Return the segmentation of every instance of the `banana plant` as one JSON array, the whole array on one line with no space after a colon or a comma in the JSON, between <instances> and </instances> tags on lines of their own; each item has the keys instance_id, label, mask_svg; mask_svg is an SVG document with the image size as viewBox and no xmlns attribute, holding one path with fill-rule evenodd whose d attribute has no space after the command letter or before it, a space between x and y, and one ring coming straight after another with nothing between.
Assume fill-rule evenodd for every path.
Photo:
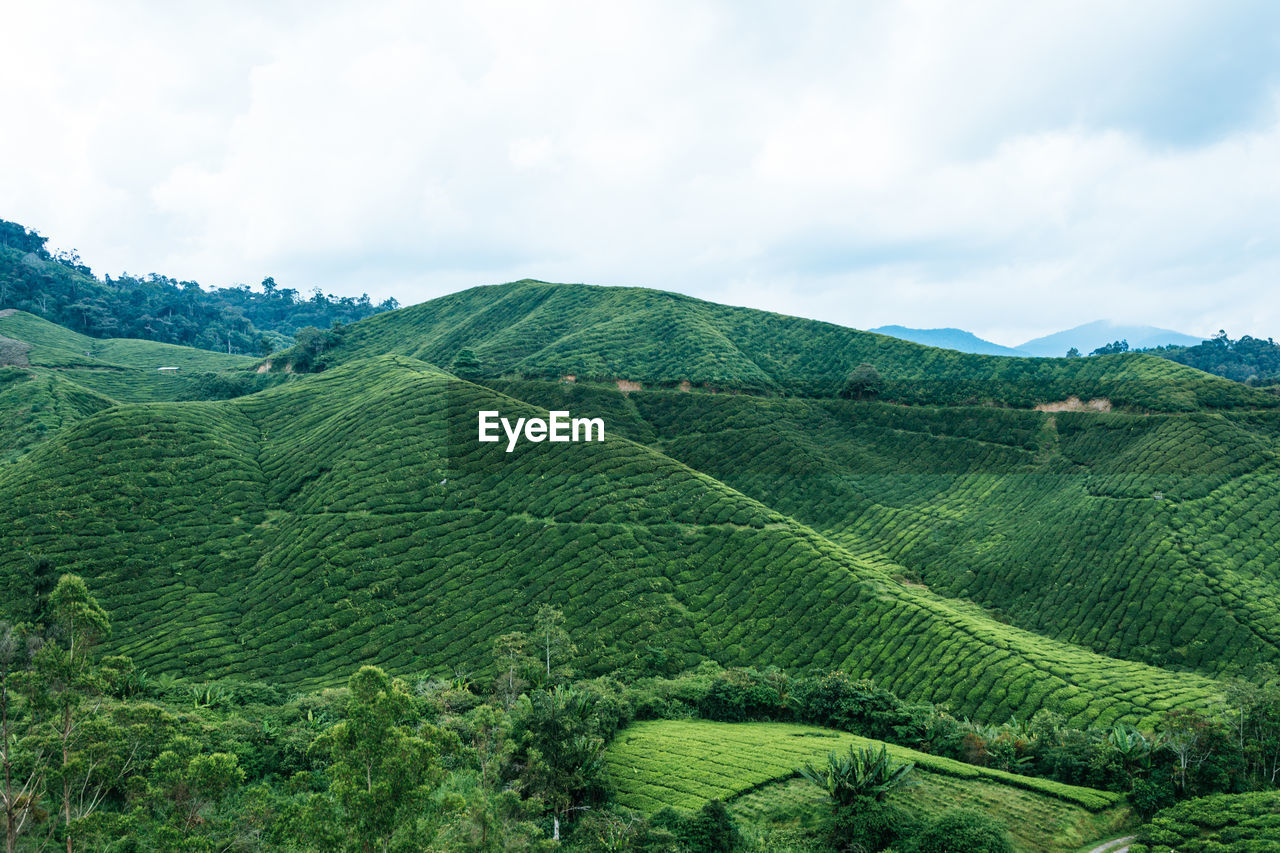
<instances>
[{"instance_id":1,"label":"banana plant","mask_svg":"<svg viewBox=\"0 0 1280 853\"><path fill-rule=\"evenodd\" d=\"M802 777L824 789L839 806L851 805L859 798L873 798L876 802L883 801L891 791L912 786L918 783L911 778L914 770L914 762L899 763L891 759L885 746L881 745L878 751L873 746L866 746L857 751L851 744L846 754L833 751L828 754L826 767L818 769L807 763L798 771Z\"/></svg>"}]
</instances>

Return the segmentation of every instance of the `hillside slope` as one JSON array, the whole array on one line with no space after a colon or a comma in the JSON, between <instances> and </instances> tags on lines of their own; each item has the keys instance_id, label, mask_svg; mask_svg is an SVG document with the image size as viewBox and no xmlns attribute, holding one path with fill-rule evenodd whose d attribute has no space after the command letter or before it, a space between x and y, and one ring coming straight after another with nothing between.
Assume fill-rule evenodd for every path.
<instances>
[{"instance_id":1,"label":"hillside slope","mask_svg":"<svg viewBox=\"0 0 1280 853\"><path fill-rule=\"evenodd\" d=\"M513 452L474 440L478 408L530 416L539 410L400 356L359 362L255 395L225 402L116 406L82 421L0 473L0 580L6 617L40 615L34 572L43 564L84 575L112 614L116 649L133 655L141 668L204 677L266 678L293 684L335 683L359 663L374 662L398 671L487 667L492 639L526 623L537 603L551 602L565 611L587 670L643 672L655 643L681 667L712 657L724 663L822 669L841 666L913 698L950 702L959 713L997 720L1053 706L1080 722L1148 719L1171 707L1213 703L1218 687L1207 680L1107 658L1015 629L901 584L817 533L657 452L613 435L601 444L519 444Z\"/></svg>"},{"instance_id":2,"label":"hillside slope","mask_svg":"<svg viewBox=\"0 0 1280 853\"><path fill-rule=\"evenodd\" d=\"M914 404L994 403L1027 408L1071 397L1108 399L1115 405L1162 411L1188 411L1201 408L1276 407L1280 399L1154 356L1136 354L1080 359L1001 358L942 350L822 322L715 304L664 291L526 282L475 288L352 324L341 343L325 357L332 363L391 353L411 356L448 369L463 348L474 351L484 376L624 380L649 386L675 386L684 381L712 388L814 396L836 396L851 370L864 361L875 366L885 381L880 398Z\"/></svg>"},{"instance_id":3,"label":"hillside slope","mask_svg":"<svg viewBox=\"0 0 1280 853\"><path fill-rule=\"evenodd\" d=\"M800 765L821 765L829 752L882 746L881 742L829 729L785 723L726 723L701 720L660 720L639 722L622 731L606 752L606 763L620 804L637 811L652 813L670 805L692 812L714 798L727 802L738 820L753 822L778 816L784 820L819 815L830 808L828 794L813 783L796 778ZM889 799L919 816L931 816L959 807L981 810L1010 826L1018 853L1075 853L1085 844L1112 830L1125 816L1119 795L970 765L890 744L884 745L894 760L914 763L913 785L894 792Z\"/></svg>"},{"instance_id":4,"label":"hillside slope","mask_svg":"<svg viewBox=\"0 0 1280 853\"><path fill-rule=\"evenodd\" d=\"M0 463L13 460L87 415L121 402L225 399L250 393L283 382L287 376L253 373L256 359L143 340L91 338L22 311L0 310ZM177 372L159 371L160 367L177 367Z\"/></svg>"},{"instance_id":5,"label":"hillside slope","mask_svg":"<svg viewBox=\"0 0 1280 853\"><path fill-rule=\"evenodd\" d=\"M620 431L822 532L846 548L949 597L972 599L1021 626L1111 655L1216 674L1251 671L1260 662L1280 663L1280 580L1275 575L1280 547L1266 520L1280 515L1280 417L1276 413L1147 415L914 407L832 400L771 399L662 391L621 394L615 390L536 381L492 381L499 390L546 407L599 412Z\"/></svg>"}]
</instances>

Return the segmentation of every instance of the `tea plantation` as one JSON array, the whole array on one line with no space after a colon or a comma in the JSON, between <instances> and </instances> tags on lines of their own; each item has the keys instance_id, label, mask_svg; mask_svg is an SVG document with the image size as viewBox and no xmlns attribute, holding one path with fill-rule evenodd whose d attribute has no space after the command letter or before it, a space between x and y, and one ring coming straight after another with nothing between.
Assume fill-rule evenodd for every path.
<instances>
[{"instance_id":1,"label":"tea plantation","mask_svg":"<svg viewBox=\"0 0 1280 853\"><path fill-rule=\"evenodd\" d=\"M260 705L237 756L298 820L338 766L312 748L367 698L406 739L436 727L450 782L430 800L456 836L468 817L527 839L581 819L566 850L606 849L585 841L642 832L691 839L734 821L767 834L821 812L826 794L794 777L797 767L866 738L795 723L720 723L711 720L797 720L893 739L950 757L889 745L893 757L917 762L920 786L891 795L914 815L941 820L953 805L1000 819L1019 851L1073 851L1120 832L1127 817L1208 792L1271 787L1280 715L1280 545L1280 397L1141 353L1062 360L968 356L840 327L651 291L524 282L463 292L307 338L318 346L308 365L289 363L305 344L263 360L141 341L88 338L22 312L0 311L0 618L57 645L60 575L78 575L111 619L100 652L130 656L132 669L110 658L111 701L188 703L199 713ZM1270 849L1274 797L1188 800L1144 826L1135 849ZM602 443L477 442L478 411L528 419L557 409L606 422ZM839 395L847 375L866 362L882 376L874 393ZM44 757L42 705L29 705L26 756ZM22 631L0 624L1 679ZM611 785L556 786L606 766ZM382 683L377 701L332 687ZM545 788L547 800L511 795L516 781ZM125 815L126 783L116 780L111 808ZM556 632L569 668L552 671ZM294 741L276 743L286 708ZM619 811L577 815L612 798ZM812 833L793 850L825 849ZM244 798L240 815L266 814Z\"/></svg>"},{"instance_id":2,"label":"tea plantation","mask_svg":"<svg viewBox=\"0 0 1280 853\"><path fill-rule=\"evenodd\" d=\"M1271 791L1236 795L1220 794L1187 801L1160 812L1137 832L1137 839L1130 849L1132 853L1256 853L1280 850L1280 793Z\"/></svg>"},{"instance_id":3,"label":"tea plantation","mask_svg":"<svg viewBox=\"0 0 1280 853\"><path fill-rule=\"evenodd\" d=\"M659 638L665 655L683 667L711 658L731 666L765 662L801 669L847 668L908 697L950 703L958 712L998 720L1051 707L1082 723L1151 719L1170 708L1211 704L1218 688L1206 679L1109 659L1017 629L907 586L808 528L655 451L617 437L593 444L522 444L512 453L474 441L477 409L529 415L539 411L406 358L384 356L228 402L120 406L82 421L0 474L0 571L11 613L32 612L29 571L40 558L92 579L121 627L116 645L149 671L260 678L302 685L332 683L359 663L377 663L396 671L488 666L490 643L545 601L563 609L592 672L636 668L643 649Z\"/></svg>"},{"instance_id":4,"label":"tea plantation","mask_svg":"<svg viewBox=\"0 0 1280 853\"><path fill-rule=\"evenodd\" d=\"M406 354L448 368L463 349L473 351L484 377L560 378L622 380L662 387L687 382L708 388L813 396L836 396L851 371L862 362L872 364L883 378L880 398L915 404L993 403L1026 408L1071 397L1108 399L1113 405L1160 411L1188 411L1203 408L1277 407L1278 397L1153 356L1133 354L1077 359L1011 358L961 354L821 322L705 302L678 294L639 288L598 287L522 281L503 285L475 288L352 324L340 345L325 358L332 363L388 353Z\"/></svg>"},{"instance_id":5,"label":"tea plantation","mask_svg":"<svg viewBox=\"0 0 1280 853\"><path fill-rule=\"evenodd\" d=\"M694 811L711 798L727 801L733 814L743 823L768 824L800 822L823 809L826 793L796 776L802 764L821 764L828 752L880 743L833 730L781 723L729 723L665 720L637 723L621 731L607 752L608 769L620 804L647 813L672 805ZM894 760L915 762L915 786L895 792L891 798L918 816L936 815L959 806L989 813L1008 823L1020 850L1029 853L1073 853L1085 843L1109 834L1123 818L1118 795L973 766L888 744Z\"/></svg>"},{"instance_id":6,"label":"tea plantation","mask_svg":"<svg viewBox=\"0 0 1280 853\"><path fill-rule=\"evenodd\" d=\"M121 402L223 399L255 392L279 383L287 377L252 372L256 359L142 340L90 338L21 311L0 311L0 462L13 460L84 416ZM178 367L177 373L159 372L159 367Z\"/></svg>"},{"instance_id":7,"label":"tea plantation","mask_svg":"<svg viewBox=\"0 0 1280 853\"><path fill-rule=\"evenodd\" d=\"M1280 663L1280 588L1273 567L1280 563L1280 543L1266 533L1269 520L1280 516L1280 420L1270 413L1150 415L1022 411L984 407L905 407L880 403L766 398L668 391L619 393L615 389L546 382L489 380L488 385L544 406L599 412L616 429L818 530L894 575L923 583L942 595L976 601L1017 625L1115 656L1218 674L1247 671L1261 662Z\"/></svg>"}]
</instances>

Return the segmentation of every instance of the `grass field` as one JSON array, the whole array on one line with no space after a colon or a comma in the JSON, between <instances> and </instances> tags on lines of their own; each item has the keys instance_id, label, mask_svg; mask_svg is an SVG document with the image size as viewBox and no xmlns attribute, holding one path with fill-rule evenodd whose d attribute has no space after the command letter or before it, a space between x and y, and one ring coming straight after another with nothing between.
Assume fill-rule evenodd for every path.
<instances>
[{"instance_id":1,"label":"grass field","mask_svg":"<svg viewBox=\"0 0 1280 853\"><path fill-rule=\"evenodd\" d=\"M694 811L711 798L725 800L738 820L757 825L811 825L828 805L826 793L794 775L804 763L821 764L829 751L880 743L846 733L800 725L777 723L719 723L696 720L634 723L620 734L606 753L610 774L620 804L649 814L665 806ZM1008 825L1021 850L1042 853L1074 851L1085 843L1112 834L1126 817L1118 795L984 769L888 744L894 759L916 762L918 786L893 794L893 798L919 816L930 816L958 806L985 811Z\"/></svg>"}]
</instances>

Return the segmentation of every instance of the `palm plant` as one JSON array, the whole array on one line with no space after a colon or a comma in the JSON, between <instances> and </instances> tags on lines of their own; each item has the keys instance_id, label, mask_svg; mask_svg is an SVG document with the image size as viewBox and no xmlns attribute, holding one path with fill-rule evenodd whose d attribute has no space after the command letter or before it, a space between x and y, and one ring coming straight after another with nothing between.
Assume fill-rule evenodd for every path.
<instances>
[{"instance_id":1,"label":"palm plant","mask_svg":"<svg viewBox=\"0 0 1280 853\"><path fill-rule=\"evenodd\" d=\"M801 776L823 788L839 806L849 806L859 798L871 798L878 802L883 801L890 791L918 784L911 778L914 768L914 762L898 763L890 758L884 745L877 751L874 747L866 746L857 751L851 744L846 755L833 751L828 754L826 766L818 770L806 763L799 771Z\"/></svg>"}]
</instances>

